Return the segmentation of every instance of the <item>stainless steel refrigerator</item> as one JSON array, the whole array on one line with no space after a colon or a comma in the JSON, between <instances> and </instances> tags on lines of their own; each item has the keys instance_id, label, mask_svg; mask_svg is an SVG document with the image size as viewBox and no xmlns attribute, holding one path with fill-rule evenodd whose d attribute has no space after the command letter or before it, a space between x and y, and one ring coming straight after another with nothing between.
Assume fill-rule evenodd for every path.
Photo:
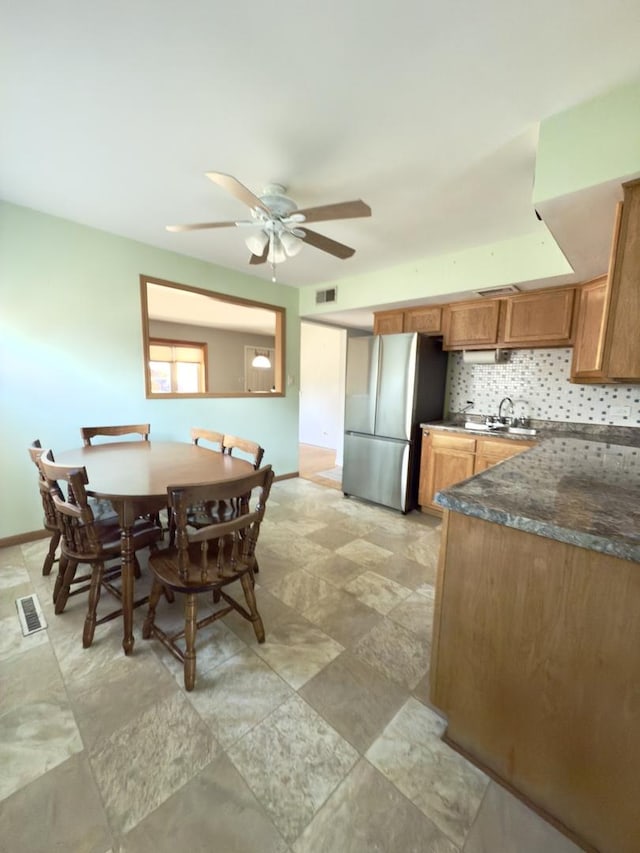
<instances>
[{"instance_id":1,"label":"stainless steel refrigerator","mask_svg":"<svg viewBox=\"0 0 640 853\"><path fill-rule=\"evenodd\" d=\"M442 351L441 341L416 333L354 337L348 339L347 350L344 451L342 485L344 495L358 497L399 510L406 513L417 505L417 494L421 435L420 422L442 419L443 414L447 361L447 354Z\"/></svg>"}]
</instances>

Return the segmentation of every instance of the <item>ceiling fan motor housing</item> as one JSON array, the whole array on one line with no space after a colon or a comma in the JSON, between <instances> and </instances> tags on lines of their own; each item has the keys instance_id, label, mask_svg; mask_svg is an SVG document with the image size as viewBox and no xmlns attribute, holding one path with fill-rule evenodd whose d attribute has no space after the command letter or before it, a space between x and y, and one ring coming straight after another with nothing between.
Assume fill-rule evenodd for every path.
<instances>
[{"instance_id":1,"label":"ceiling fan motor housing","mask_svg":"<svg viewBox=\"0 0 640 853\"><path fill-rule=\"evenodd\" d=\"M285 189L282 185L276 184L269 184L264 189L260 199L266 207L268 207L273 214L280 217L285 217L297 209L296 203L290 198L284 195Z\"/></svg>"}]
</instances>

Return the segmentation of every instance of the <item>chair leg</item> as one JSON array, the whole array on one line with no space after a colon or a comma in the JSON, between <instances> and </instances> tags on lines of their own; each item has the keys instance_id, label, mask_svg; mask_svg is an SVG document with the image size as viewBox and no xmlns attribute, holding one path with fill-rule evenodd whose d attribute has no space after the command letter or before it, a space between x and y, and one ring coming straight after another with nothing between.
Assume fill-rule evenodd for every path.
<instances>
[{"instance_id":1,"label":"chair leg","mask_svg":"<svg viewBox=\"0 0 640 853\"><path fill-rule=\"evenodd\" d=\"M135 579L140 579L142 575L141 568L137 557L134 553L134 575Z\"/></svg>"},{"instance_id":2,"label":"chair leg","mask_svg":"<svg viewBox=\"0 0 640 853\"><path fill-rule=\"evenodd\" d=\"M104 563L94 563L92 566L92 573L88 601L88 609L83 632L83 647L88 648L92 645L96 624L96 613L101 591L101 587L104 571Z\"/></svg>"},{"instance_id":3,"label":"chair leg","mask_svg":"<svg viewBox=\"0 0 640 853\"><path fill-rule=\"evenodd\" d=\"M246 601L251 616L251 620L258 643L265 643L265 632L263 623L257 607L253 583L249 573L245 573L240 578Z\"/></svg>"},{"instance_id":4,"label":"chair leg","mask_svg":"<svg viewBox=\"0 0 640 853\"><path fill-rule=\"evenodd\" d=\"M57 576L53 594L53 599L55 614L59 615L63 612L69 597L71 583L73 580L79 563L66 557L61 557Z\"/></svg>"},{"instance_id":5,"label":"chair leg","mask_svg":"<svg viewBox=\"0 0 640 853\"><path fill-rule=\"evenodd\" d=\"M157 605L162 594L167 589L154 577L150 594L149 599L147 614L143 623L142 634L143 639L149 639L152 634L152 628L154 624Z\"/></svg>"},{"instance_id":6,"label":"chair leg","mask_svg":"<svg viewBox=\"0 0 640 853\"><path fill-rule=\"evenodd\" d=\"M195 684L196 666L196 656L195 645L197 629L197 603L195 594L190 593L186 595L185 604L185 644L184 667L184 679L185 689L189 691L193 690Z\"/></svg>"},{"instance_id":7,"label":"chair leg","mask_svg":"<svg viewBox=\"0 0 640 853\"><path fill-rule=\"evenodd\" d=\"M45 558L42 569L42 575L47 576L49 575L55 561L55 555L60 541L61 535L59 531L54 531L51 536L47 555Z\"/></svg>"}]
</instances>

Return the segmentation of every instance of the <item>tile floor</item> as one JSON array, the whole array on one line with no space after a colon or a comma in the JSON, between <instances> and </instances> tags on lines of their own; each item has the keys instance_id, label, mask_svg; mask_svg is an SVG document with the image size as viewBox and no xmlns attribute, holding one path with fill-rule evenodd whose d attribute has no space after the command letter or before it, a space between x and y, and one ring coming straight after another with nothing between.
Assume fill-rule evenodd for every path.
<instances>
[{"instance_id":1,"label":"tile floor","mask_svg":"<svg viewBox=\"0 0 640 853\"><path fill-rule=\"evenodd\" d=\"M405 516L355 500L303 478L275 483L259 543L258 600L267 631L267 643L257 646L250 626L233 613L200 635L196 690L188 696L183 688L181 666L154 642L140 639L142 610L136 611L136 649L129 659L122 654L120 621L99 626L91 649L80 647L85 600L71 598L64 615L54 616L50 600L53 579L40 576L45 541L0 550L0 850L4 853L34 853L57 850L67 853L161 853L178 850L243 853L576 853L578 848L441 742L444 723L427 704L434 573L440 533L438 520L416 513ZM36 591L48 621L48 629L23 639L15 612L15 597ZM165 618L180 620L181 612L165 603Z\"/></svg>"}]
</instances>

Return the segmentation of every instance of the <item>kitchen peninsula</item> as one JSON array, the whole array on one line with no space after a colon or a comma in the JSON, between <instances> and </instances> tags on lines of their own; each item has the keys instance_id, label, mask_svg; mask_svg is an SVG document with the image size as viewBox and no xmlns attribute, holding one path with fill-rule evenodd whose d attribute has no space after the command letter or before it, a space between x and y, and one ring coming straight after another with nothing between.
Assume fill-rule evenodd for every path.
<instances>
[{"instance_id":1,"label":"kitchen peninsula","mask_svg":"<svg viewBox=\"0 0 640 853\"><path fill-rule=\"evenodd\" d=\"M637 800L640 749L640 437L637 430L626 430L622 444L556 436L466 481L437 493L436 502L446 510L437 582L431 672L431 701L448 718L446 741L555 822L586 849L610 853L637 853L640 834Z\"/></svg>"}]
</instances>

